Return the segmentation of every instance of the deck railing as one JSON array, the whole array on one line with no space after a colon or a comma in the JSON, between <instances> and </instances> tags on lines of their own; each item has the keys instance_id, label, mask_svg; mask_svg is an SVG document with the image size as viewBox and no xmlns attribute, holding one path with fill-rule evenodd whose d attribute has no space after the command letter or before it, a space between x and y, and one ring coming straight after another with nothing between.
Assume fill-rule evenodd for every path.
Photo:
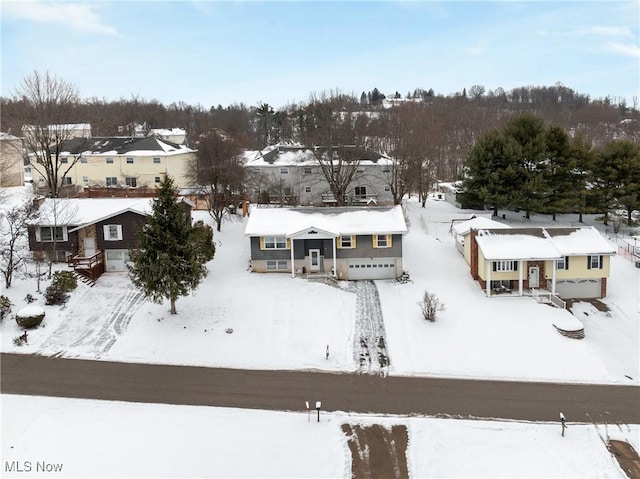
<instances>
[{"instance_id":1,"label":"deck railing","mask_svg":"<svg viewBox=\"0 0 640 479\"><path fill-rule=\"evenodd\" d=\"M566 309L566 302L564 301L558 296L548 291L544 291L536 289L531 289L532 296L537 302L546 303L550 303L557 307L562 309Z\"/></svg>"}]
</instances>

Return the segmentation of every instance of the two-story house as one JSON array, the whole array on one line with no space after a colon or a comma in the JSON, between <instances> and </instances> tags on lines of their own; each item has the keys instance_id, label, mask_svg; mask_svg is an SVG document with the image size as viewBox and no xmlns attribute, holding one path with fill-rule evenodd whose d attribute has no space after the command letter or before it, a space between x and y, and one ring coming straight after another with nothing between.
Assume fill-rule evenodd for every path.
<instances>
[{"instance_id":1,"label":"two-story house","mask_svg":"<svg viewBox=\"0 0 640 479\"><path fill-rule=\"evenodd\" d=\"M65 176L64 185L74 185L79 189L89 186L125 186L133 188L143 186L152 187L161 182L163 176L168 175L172 177L178 187L189 186L188 173L191 162L195 159L196 151L184 145L179 145L152 136L143 138L132 137L76 138L64 142L62 146L61 161L62 171L66 171L65 164L69 164L70 168ZM42 186L47 182L38 172L36 168L32 168L33 179L36 187Z\"/></svg>"},{"instance_id":2,"label":"two-story house","mask_svg":"<svg viewBox=\"0 0 640 479\"><path fill-rule=\"evenodd\" d=\"M127 271L126 264L129 259L129 251L137 248L138 242L137 235L151 213L153 198L47 198L40 203L38 219L28 227L29 250L42 252L55 261L67 261L78 272L94 279L105 271ZM190 217L193 203L181 197L185 212Z\"/></svg>"},{"instance_id":3,"label":"two-story house","mask_svg":"<svg viewBox=\"0 0 640 479\"><path fill-rule=\"evenodd\" d=\"M270 203L309 206L333 205L335 200L317 157L318 152L309 147L299 145L280 143L258 151L245 152L243 158L244 164L247 169L252 201L258 203ZM393 162L390 158L374 151L354 146L340 147L349 154L343 161L354 165L353 177L348 186L347 198L349 205L393 205L393 198L390 187Z\"/></svg>"},{"instance_id":4,"label":"two-story house","mask_svg":"<svg viewBox=\"0 0 640 479\"><path fill-rule=\"evenodd\" d=\"M22 186L24 183L24 167L22 143L21 139L12 135L0 131L0 187L7 187Z\"/></svg>"}]
</instances>

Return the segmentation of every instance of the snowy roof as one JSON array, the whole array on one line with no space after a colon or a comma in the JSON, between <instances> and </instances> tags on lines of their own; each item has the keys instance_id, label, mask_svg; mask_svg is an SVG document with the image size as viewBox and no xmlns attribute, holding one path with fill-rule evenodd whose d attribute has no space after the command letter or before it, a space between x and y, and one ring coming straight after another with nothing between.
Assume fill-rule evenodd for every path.
<instances>
[{"instance_id":1,"label":"snowy roof","mask_svg":"<svg viewBox=\"0 0 640 479\"><path fill-rule=\"evenodd\" d=\"M453 228L452 228L455 233L462 236L468 234L471 229L505 229L511 227L507 225L484 217L474 217L469 220L454 224Z\"/></svg>"},{"instance_id":2,"label":"snowy roof","mask_svg":"<svg viewBox=\"0 0 640 479\"><path fill-rule=\"evenodd\" d=\"M294 166L317 165L318 161L314 152L310 147L299 145L293 145L288 143L269 146L260 151L246 151L242 156L247 167L270 166ZM345 146L341 148L347 157L347 161L350 159L364 165L369 164L392 165L392 160L383 154L363 148L354 146Z\"/></svg>"},{"instance_id":3,"label":"snowy roof","mask_svg":"<svg viewBox=\"0 0 640 479\"><path fill-rule=\"evenodd\" d=\"M358 207L294 208L252 208L245 231L245 236L286 235L291 235L309 228L316 228L339 235L372 234L404 234L408 231L401 206L392 207Z\"/></svg>"},{"instance_id":4,"label":"snowy roof","mask_svg":"<svg viewBox=\"0 0 640 479\"><path fill-rule=\"evenodd\" d=\"M616 253L616 248L604 238L596 228L591 227L573 228L545 228L545 230L562 256L598 254L610 255Z\"/></svg>"},{"instance_id":5,"label":"snowy roof","mask_svg":"<svg viewBox=\"0 0 640 479\"><path fill-rule=\"evenodd\" d=\"M517 229L514 228L510 229L498 229L478 230L477 243L486 260L518 260L547 259L558 259L562 256L552 243L544 234L541 228L529 228Z\"/></svg>"},{"instance_id":6,"label":"snowy roof","mask_svg":"<svg viewBox=\"0 0 640 479\"><path fill-rule=\"evenodd\" d=\"M92 224L107 218L129 211L144 215L151 214L151 207L153 198L74 198L70 199L60 198L56 199L46 198L40 207L38 224L45 225L72 225L76 226Z\"/></svg>"},{"instance_id":7,"label":"snowy roof","mask_svg":"<svg viewBox=\"0 0 640 479\"><path fill-rule=\"evenodd\" d=\"M184 129L180 128L171 128L167 129L151 129L150 132L151 134L164 136L173 135L186 135L186 131Z\"/></svg>"},{"instance_id":8,"label":"snowy roof","mask_svg":"<svg viewBox=\"0 0 640 479\"><path fill-rule=\"evenodd\" d=\"M563 256L571 256L595 254L614 255L616 251L600 234L594 227L577 228L534 228L484 229L478 231L477 242L486 260L557 259Z\"/></svg>"},{"instance_id":9,"label":"snowy roof","mask_svg":"<svg viewBox=\"0 0 640 479\"><path fill-rule=\"evenodd\" d=\"M75 155L79 154L94 155L113 155L126 154L142 156L145 155L150 156L162 154L168 154L166 155L194 152L196 151L184 145L178 145L169 141L154 136L142 138L134 137L75 138L64 142L62 146L62 155Z\"/></svg>"},{"instance_id":10,"label":"snowy roof","mask_svg":"<svg viewBox=\"0 0 640 479\"><path fill-rule=\"evenodd\" d=\"M15 136L8 133L2 132L0 132L0 140L19 140L19 138Z\"/></svg>"}]
</instances>

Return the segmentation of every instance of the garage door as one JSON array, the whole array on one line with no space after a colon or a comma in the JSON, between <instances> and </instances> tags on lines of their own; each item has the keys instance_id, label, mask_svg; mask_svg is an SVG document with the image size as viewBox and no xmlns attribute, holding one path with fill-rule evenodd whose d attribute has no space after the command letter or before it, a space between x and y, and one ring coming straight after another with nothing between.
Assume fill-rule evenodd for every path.
<instances>
[{"instance_id":1,"label":"garage door","mask_svg":"<svg viewBox=\"0 0 640 479\"><path fill-rule=\"evenodd\" d=\"M558 280L556 283L556 291L559 296L563 298L599 298L601 291L601 284L599 279L591 279L587 280L584 279L580 280Z\"/></svg>"},{"instance_id":2,"label":"garage door","mask_svg":"<svg viewBox=\"0 0 640 479\"><path fill-rule=\"evenodd\" d=\"M126 263L129 259L128 250L106 250L106 271L127 271Z\"/></svg>"},{"instance_id":3,"label":"garage door","mask_svg":"<svg viewBox=\"0 0 640 479\"><path fill-rule=\"evenodd\" d=\"M395 265L395 258L380 258L378 259L359 259L349 260L348 265L348 280L391 279L396 278Z\"/></svg>"}]
</instances>

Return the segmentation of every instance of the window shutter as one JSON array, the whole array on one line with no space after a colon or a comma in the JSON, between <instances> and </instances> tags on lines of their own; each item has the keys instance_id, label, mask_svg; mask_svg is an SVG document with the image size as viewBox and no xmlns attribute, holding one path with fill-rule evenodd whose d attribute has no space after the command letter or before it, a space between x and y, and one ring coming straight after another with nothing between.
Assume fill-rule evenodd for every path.
<instances>
[{"instance_id":1,"label":"window shutter","mask_svg":"<svg viewBox=\"0 0 640 479\"><path fill-rule=\"evenodd\" d=\"M494 262L492 262L492 269L493 271L497 271L497 264L494 260Z\"/></svg>"},{"instance_id":2,"label":"window shutter","mask_svg":"<svg viewBox=\"0 0 640 479\"><path fill-rule=\"evenodd\" d=\"M373 247L374 248L378 248L378 239L377 235L372 235Z\"/></svg>"},{"instance_id":3,"label":"window shutter","mask_svg":"<svg viewBox=\"0 0 640 479\"><path fill-rule=\"evenodd\" d=\"M264 250L265 248L265 237L260 237L260 250Z\"/></svg>"},{"instance_id":4,"label":"window shutter","mask_svg":"<svg viewBox=\"0 0 640 479\"><path fill-rule=\"evenodd\" d=\"M41 227L36 227L35 230L35 237L37 242L41 242Z\"/></svg>"},{"instance_id":5,"label":"window shutter","mask_svg":"<svg viewBox=\"0 0 640 479\"><path fill-rule=\"evenodd\" d=\"M107 225L103 225L103 236L105 241L108 241L109 239L109 226Z\"/></svg>"},{"instance_id":6,"label":"window shutter","mask_svg":"<svg viewBox=\"0 0 640 479\"><path fill-rule=\"evenodd\" d=\"M351 246L352 248L356 248L356 235L352 235L351 238Z\"/></svg>"},{"instance_id":7,"label":"window shutter","mask_svg":"<svg viewBox=\"0 0 640 479\"><path fill-rule=\"evenodd\" d=\"M565 270L568 270L569 268L569 256L566 256L565 259Z\"/></svg>"},{"instance_id":8,"label":"window shutter","mask_svg":"<svg viewBox=\"0 0 640 479\"><path fill-rule=\"evenodd\" d=\"M392 236L393 235L389 234L387 236L387 245L390 249L392 246Z\"/></svg>"},{"instance_id":9,"label":"window shutter","mask_svg":"<svg viewBox=\"0 0 640 479\"><path fill-rule=\"evenodd\" d=\"M122 226L123 225L117 225L117 238L118 240L122 240L123 239Z\"/></svg>"},{"instance_id":10,"label":"window shutter","mask_svg":"<svg viewBox=\"0 0 640 479\"><path fill-rule=\"evenodd\" d=\"M343 247L342 244L342 236L339 236L338 239L337 244L337 248L341 249Z\"/></svg>"},{"instance_id":11,"label":"window shutter","mask_svg":"<svg viewBox=\"0 0 640 479\"><path fill-rule=\"evenodd\" d=\"M591 256L587 256L587 261L588 265L587 266L590 271L591 267Z\"/></svg>"},{"instance_id":12,"label":"window shutter","mask_svg":"<svg viewBox=\"0 0 640 479\"><path fill-rule=\"evenodd\" d=\"M286 249L289 250L291 249L291 240L290 238L286 238Z\"/></svg>"},{"instance_id":13,"label":"window shutter","mask_svg":"<svg viewBox=\"0 0 640 479\"><path fill-rule=\"evenodd\" d=\"M599 260L599 268L602 269L603 269L603 257L604 256L600 255Z\"/></svg>"}]
</instances>

